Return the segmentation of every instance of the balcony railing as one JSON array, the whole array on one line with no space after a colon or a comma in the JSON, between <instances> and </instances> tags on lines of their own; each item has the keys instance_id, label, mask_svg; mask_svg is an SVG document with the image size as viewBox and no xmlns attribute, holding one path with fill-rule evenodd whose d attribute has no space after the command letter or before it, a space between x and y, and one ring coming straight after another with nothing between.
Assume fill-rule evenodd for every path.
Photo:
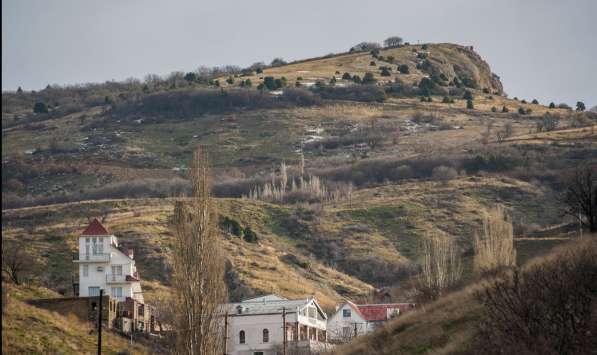
<instances>
[{"instance_id":1,"label":"balcony railing","mask_svg":"<svg viewBox=\"0 0 597 355\"><path fill-rule=\"evenodd\" d=\"M126 275L110 274L106 274L106 282L109 283L121 283L128 282L127 280L127 276L133 278L138 279L138 275L136 272L132 274L134 275Z\"/></svg>"},{"instance_id":2,"label":"balcony railing","mask_svg":"<svg viewBox=\"0 0 597 355\"><path fill-rule=\"evenodd\" d=\"M106 262L110 261L111 255L110 253L92 254L84 254L74 253L73 256L73 261L78 262L90 261L91 262Z\"/></svg>"}]
</instances>

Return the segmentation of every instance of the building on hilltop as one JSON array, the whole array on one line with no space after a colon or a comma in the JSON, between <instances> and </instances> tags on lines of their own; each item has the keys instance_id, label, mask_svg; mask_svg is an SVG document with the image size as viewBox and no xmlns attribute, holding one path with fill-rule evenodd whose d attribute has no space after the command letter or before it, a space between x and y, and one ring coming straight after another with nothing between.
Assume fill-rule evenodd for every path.
<instances>
[{"instance_id":1,"label":"building on hilltop","mask_svg":"<svg viewBox=\"0 0 597 355\"><path fill-rule=\"evenodd\" d=\"M357 305L347 300L338 305L334 314L330 316L327 322L328 337L330 342L337 343L346 342L357 336L363 335L373 331L380 325L414 308L414 304L410 303L365 304Z\"/></svg>"},{"instance_id":2,"label":"building on hilltop","mask_svg":"<svg viewBox=\"0 0 597 355\"><path fill-rule=\"evenodd\" d=\"M98 297L102 288L104 291L104 295L116 301L116 317L109 325L126 332L135 331L140 331L144 332L153 331L153 317L150 306L145 304L141 284L141 280L135 264L133 250L129 248L124 248L119 244L116 236L109 233L106 228L95 218L78 238L78 244L79 250L73 254L73 262L78 270L78 283L74 283L75 297Z\"/></svg>"},{"instance_id":3,"label":"building on hilltop","mask_svg":"<svg viewBox=\"0 0 597 355\"><path fill-rule=\"evenodd\" d=\"M268 295L261 297L249 299L236 303L226 304L227 354L232 355L275 355L283 352L284 346L289 351L310 353L329 349L326 327L327 316L314 298L291 300L274 295Z\"/></svg>"},{"instance_id":4,"label":"building on hilltop","mask_svg":"<svg viewBox=\"0 0 597 355\"><path fill-rule=\"evenodd\" d=\"M110 234L98 220L94 219L79 237L79 251L73 255L73 261L78 267L79 274L78 295L82 297L93 296L99 296L99 290L104 288L104 294L112 296L120 301L125 301L128 297L140 303L144 303L139 275L136 269L134 257L132 249L125 249L119 246L116 236Z\"/></svg>"}]
</instances>

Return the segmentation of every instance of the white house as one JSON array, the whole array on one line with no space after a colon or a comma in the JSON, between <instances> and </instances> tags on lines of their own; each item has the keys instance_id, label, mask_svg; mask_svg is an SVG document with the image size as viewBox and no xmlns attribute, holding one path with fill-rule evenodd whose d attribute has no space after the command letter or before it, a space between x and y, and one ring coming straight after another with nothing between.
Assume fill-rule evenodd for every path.
<instances>
[{"instance_id":1,"label":"white house","mask_svg":"<svg viewBox=\"0 0 597 355\"><path fill-rule=\"evenodd\" d=\"M347 300L336 307L336 312L328 319L327 323L328 337L329 341L335 343L348 341L353 338L370 332L374 330L381 324L413 308L415 304L409 303L371 304L367 304L357 305Z\"/></svg>"},{"instance_id":2,"label":"white house","mask_svg":"<svg viewBox=\"0 0 597 355\"><path fill-rule=\"evenodd\" d=\"M73 256L73 262L78 265L79 273L79 297L99 296L100 289L104 289L104 294L115 298L119 301L130 299L142 304L144 303L140 279L136 268L132 249L124 249L119 246L117 238L106 230L98 220L94 219L79 237L79 252Z\"/></svg>"},{"instance_id":3,"label":"white house","mask_svg":"<svg viewBox=\"0 0 597 355\"><path fill-rule=\"evenodd\" d=\"M290 300L274 295L268 295L261 297L245 300L239 303L232 303L227 305L226 327L227 331L227 346L226 353L230 355L275 355L279 352L281 353L284 346L288 349L298 349L308 351L316 351L328 349L326 326L327 316L314 298Z\"/></svg>"}]
</instances>

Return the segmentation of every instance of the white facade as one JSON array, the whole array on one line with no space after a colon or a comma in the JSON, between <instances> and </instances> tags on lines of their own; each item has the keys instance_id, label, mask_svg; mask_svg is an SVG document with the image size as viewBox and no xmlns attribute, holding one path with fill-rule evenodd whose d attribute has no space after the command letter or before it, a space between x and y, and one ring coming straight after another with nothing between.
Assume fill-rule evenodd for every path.
<instances>
[{"instance_id":1,"label":"white facade","mask_svg":"<svg viewBox=\"0 0 597 355\"><path fill-rule=\"evenodd\" d=\"M323 350L328 347L326 327L327 317L314 298L299 300L288 300L274 295L270 295L227 305L228 314L227 319L227 355L275 355L282 350L284 342L284 332L286 332L286 349L302 348L300 349Z\"/></svg>"},{"instance_id":2,"label":"white facade","mask_svg":"<svg viewBox=\"0 0 597 355\"><path fill-rule=\"evenodd\" d=\"M374 325L367 322L358 310L356 306L350 302L344 302L338 306L335 313L329 317L327 322L328 338L331 342L345 342L355 337L368 333L374 329Z\"/></svg>"},{"instance_id":3,"label":"white facade","mask_svg":"<svg viewBox=\"0 0 597 355\"><path fill-rule=\"evenodd\" d=\"M133 257L132 251L126 253L118 248L118 241L116 237L107 233L98 221L94 220L86 230L79 238L79 250L73 261L79 268L79 296L83 297L94 296L99 296L99 290L103 289L105 294L123 301L128 297L144 303L140 282Z\"/></svg>"}]
</instances>

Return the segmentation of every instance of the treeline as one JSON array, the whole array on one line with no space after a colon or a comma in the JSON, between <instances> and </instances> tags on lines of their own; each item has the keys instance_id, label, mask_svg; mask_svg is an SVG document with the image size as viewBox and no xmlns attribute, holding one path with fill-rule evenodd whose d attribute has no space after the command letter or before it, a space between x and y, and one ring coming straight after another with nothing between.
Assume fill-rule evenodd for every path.
<instances>
[{"instance_id":1,"label":"treeline","mask_svg":"<svg viewBox=\"0 0 597 355\"><path fill-rule=\"evenodd\" d=\"M136 100L129 100L115 106L111 114L119 116L127 116L131 115L173 117L183 118L210 113L220 113L240 109L261 109L316 105L320 103L320 98L308 90L291 88L284 90L283 94L277 96L259 91L243 89L224 90L204 88L198 89L183 89L146 95Z\"/></svg>"}]
</instances>

